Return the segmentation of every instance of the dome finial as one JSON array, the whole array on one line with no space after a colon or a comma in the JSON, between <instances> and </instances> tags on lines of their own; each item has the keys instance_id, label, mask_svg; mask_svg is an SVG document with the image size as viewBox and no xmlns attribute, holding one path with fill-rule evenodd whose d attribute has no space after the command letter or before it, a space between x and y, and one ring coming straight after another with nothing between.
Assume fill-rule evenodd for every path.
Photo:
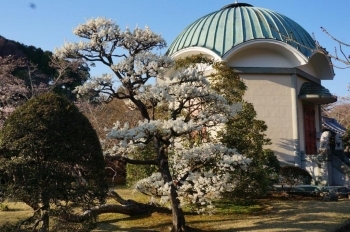
<instances>
[{"instance_id":1,"label":"dome finial","mask_svg":"<svg viewBox=\"0 0 350 232\"><path fill-rule=\"evenodd\" d=\"M239 1L235 0L235 2L231 4L225 6L221 8L221 10L229 8L244 7L253 7L252 5L244 3L239 3L237 2Z\"/></svg>"}]
</instances>

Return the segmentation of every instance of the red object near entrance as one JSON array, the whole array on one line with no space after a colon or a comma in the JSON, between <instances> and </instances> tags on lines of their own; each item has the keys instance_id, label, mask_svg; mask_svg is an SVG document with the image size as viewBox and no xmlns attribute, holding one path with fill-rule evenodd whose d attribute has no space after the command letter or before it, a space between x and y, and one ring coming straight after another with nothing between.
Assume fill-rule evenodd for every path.
<instances>
[{"instance_id":1,"label":"red object near entrance","mask_svg":"<svg viewBox=\"0 0 350 232\"><path fill-rule=\"evenodd\" d=\"M305 151L307 155L313 154L317 154L316 141L316 137L315 118L315 107L312 105L303 105L304 121L305 141Z\"/></svg>"}]
</instances>

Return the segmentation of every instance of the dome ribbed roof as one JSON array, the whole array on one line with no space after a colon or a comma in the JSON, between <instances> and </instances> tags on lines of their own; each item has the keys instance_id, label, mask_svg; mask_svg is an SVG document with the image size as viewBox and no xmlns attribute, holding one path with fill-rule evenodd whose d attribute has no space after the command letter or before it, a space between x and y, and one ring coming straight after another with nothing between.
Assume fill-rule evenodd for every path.
<instances>
[{"instance_id":1,"label":"dome ribbed roof","mask_svg":"<svg viewBox=\"0 0 350 232\"><path fill-rule=\"evenodd\" d=\"M184 48L196 46L208 48L216 53L221 57L233 47L248 41L258 39L272 39L285 42L297 49L307 57L311 55L313 49L315 49L315 43L310 34L297 23L284 15L278 13L267 9L255 7L244 3L234 3L226 6L219 10L202 17L191 24L173 41L168 50L167 54L170 55Z\"/></svg>"},{"instance_id":2,"label":"dome ribbed roof","mask_svg":"<svg viewBox=\"0 0 350 232\"><path fill-rule=\"evenodd\" d=\"M333 96L329 91L329 90L319 84L310 82L305 82L301 87L298 98L314 103L315 104L325 104L332 103L337 101L337 97Z\"/></svg>"}]
</instances>

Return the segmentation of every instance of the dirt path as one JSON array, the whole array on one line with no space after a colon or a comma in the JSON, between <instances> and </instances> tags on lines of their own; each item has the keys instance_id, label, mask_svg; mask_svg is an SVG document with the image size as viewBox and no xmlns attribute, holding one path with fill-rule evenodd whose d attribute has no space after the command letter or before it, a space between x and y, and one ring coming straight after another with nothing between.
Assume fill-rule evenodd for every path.
<instances>
[{"instance_id":1,"label":"dirt path","mask_svg":"<svg viewBox=\"0 0 350 232\"><path fill-rule=\"evenodd\" d=\"M333 231L350 218L350 201L346 199L342 199L337 202L307 201L303 200L297 201L276 201L269 203L270 206L267 211L259 215L228 221L226 222L222 221L212 222L215 229L215 231L252 231L265 232L294 231L323 232Z\"/></svg>"},{"instance_id":2,"label":"dirt path","mask_svg":"<svg viewBox=\"0 0 350 232\"><path fill-rule=\"evenodd\" d=\"M205 219L198 215L186 215L187 225L193 228L199 228L193 231L206 231L237 232L242 231L265 232L278 232L282 231L297 232L332 232L339 227L345 222L350 219L350 200L346 199L341 199L337 202L323 202L319 200L266 200L264 202L267 206L266 210L253 215L240 214L228 215L213 215L209 217L205 217ZM105 217L94 231L98 232L117 231L122 231L127 232L131 231L136 232L154 231L161 232L166 231L168 232L171 224L171 216L155 214L150 217L144 218L125 218L106 220Z\"/></svg>"}]
</instances>

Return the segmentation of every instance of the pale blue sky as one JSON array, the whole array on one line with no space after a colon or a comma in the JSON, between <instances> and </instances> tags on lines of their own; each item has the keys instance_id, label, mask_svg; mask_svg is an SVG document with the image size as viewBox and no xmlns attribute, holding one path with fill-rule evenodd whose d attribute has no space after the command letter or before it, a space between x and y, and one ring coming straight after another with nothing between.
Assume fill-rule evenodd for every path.
<instances>
[{"instance_id":1,"label":"pale blue sky","mask_svg":"<svg viewBox=\"0 0 350 232\"><path fill-rule=\"evenodd\" d=\"M78 37L73 35L72 29L87 19L100 16L113 19L124 29L126 25L133 29L136 25L140 27L148 26L154 31L162 34L169 45L184 28L200 17L217 10L226 5L234 2L234 0L179 0L175 1L165 0L75 0L0 0L0 35L27 45L31 45L52 51L56 47L60 47L65 41L78 41ZM270 9L289 17L306 29L310 34L314 33L316 38L328 51L333 52L336 43L321 31L320 26L324 27L340 40L350 43L350 21L347 17L350 9L350 0L250 0L237 2L249 3L254 6ZM333 81L325 81L321 83L334 94L341 96L348 95L347 86L350 81L350 69L343 70L335 69L336 76ZM93 70L91 74L96 75L102 70ZM350 56L350 48L347 52Z\"/></svg>"}]
</instances>

